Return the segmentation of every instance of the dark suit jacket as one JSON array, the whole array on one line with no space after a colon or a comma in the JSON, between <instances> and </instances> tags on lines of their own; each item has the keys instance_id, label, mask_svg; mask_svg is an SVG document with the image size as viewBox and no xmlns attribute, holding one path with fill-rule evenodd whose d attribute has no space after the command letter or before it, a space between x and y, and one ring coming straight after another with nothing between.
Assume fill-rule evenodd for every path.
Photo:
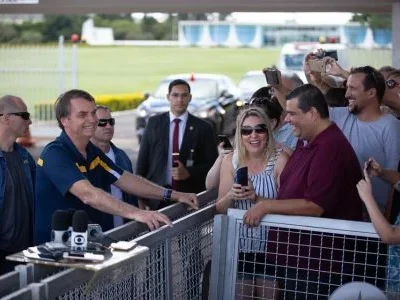
<instances>
[{"instance_id":1,"label":"dark suit jacket","mask_svg":"<svg viewBox=\"0 0 400 300\"><path fill-rule=\"evenodd\" d=\"M215 135L210 124L194 116L189 113L187 122L179 153L179 159L189 172L190 176L187 180L178 181L176 190L184 192L189 192L198 193L205 190L205 179L208 172L214 163L218 155ZM163 187L166 183L166 171L168 158L169 136L170 121L169 116L169 112L150 117L144 132L141 143L137 162L136 173L137 174ZM190 167L186 166L191 150L193 148L193 166ZM150 200L149 206L153 209L158 208L158 203Z\"/></svg>"}]
</instances>

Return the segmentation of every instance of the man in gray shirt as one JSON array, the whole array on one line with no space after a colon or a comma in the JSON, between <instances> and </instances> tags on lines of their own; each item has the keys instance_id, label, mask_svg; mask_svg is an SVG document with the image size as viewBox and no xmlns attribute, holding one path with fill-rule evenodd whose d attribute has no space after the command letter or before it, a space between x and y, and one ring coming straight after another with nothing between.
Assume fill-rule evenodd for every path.
<instances>
[{"instance_id":1,"label":"man in gray shirt","mask_svg":"<svg viewBox=\"0 0 400 300\"><path fill-rule=\"evenodd\" d=\"M331 108L330 117L338 126L342 130L354 149L356 153L362 169L365 163L370 157L374 157L384 169L397 169L400 157L400 121L391 115L381 113L380 106L385 90L385 82L383 76L376 70L368 65L364 67L353 68L347 81L347 88L346 97L349 101L349 106L346 108ZM372 181L374 196L382 212L385 212L387 203L391 192L391 186L379 178L375 177Z\"/></svg>"},{"instance_id":2,"label":"man in gray shirt","mask_svg":"<svg viewBox=\"0 0 400 300\"><path fill-rule=\"evenodd\" d=\"M34 195L35 163L30 154L22 147L16 143L16 139L27 134L31 123L30 115L27 111L27 107L20 97L7 95L0 98L0 275L12 270L13 264L5 260L6 256L22 250L32 245L33 237L33 217Z\"/></svg>"}]
</instances>

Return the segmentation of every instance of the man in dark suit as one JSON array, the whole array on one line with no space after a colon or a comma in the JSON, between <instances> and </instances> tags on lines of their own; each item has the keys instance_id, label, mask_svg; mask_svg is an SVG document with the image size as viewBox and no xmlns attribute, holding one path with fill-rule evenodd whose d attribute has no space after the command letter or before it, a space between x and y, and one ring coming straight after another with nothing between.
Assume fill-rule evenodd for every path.
<instances>
[{"instance_id":1,"label":"man in dark suit","mask_svg":"<svg viewBox=\"0 0 400 300\"><path fill-rule=\"evenodd\" d=\"M170 103L170 111L150 118L143 135L139 152L137 163L136 173L141 176L153 182L163 186L171 186L179 191L198 193L205 190L205 180L207 173L216 159L218 155L215 136L212 128L210 124L188 113L187 108L191 99L191 92L189 84L185 80L178 79L171 82L168 88L167 98ZM152 209L158 209L162 207L157 202L146 200L146 204Z\"/></svg>"}]
</instances>

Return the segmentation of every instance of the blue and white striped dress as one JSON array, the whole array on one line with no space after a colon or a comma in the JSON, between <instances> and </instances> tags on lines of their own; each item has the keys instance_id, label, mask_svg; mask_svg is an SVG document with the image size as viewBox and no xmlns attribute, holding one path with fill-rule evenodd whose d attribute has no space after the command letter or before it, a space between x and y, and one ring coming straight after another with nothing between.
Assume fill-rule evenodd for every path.
<instances>
[{"instance_id":1,"label":"blue and white striped dress","mask_svg":"<svg viewBox=\"0 0 400 300\"><path fill-rule=\"evenodd\" d=\"M277 159L282 149L277 149L274 155L271 156L266 165L266 168L257 175L248 175L253 185L256 195L265 198L276 199L277 195L277 184L274 175L274 167ZM264 226L255 228L249 228L246 226L239 226L239 252L266 252L266 246L267 230ZM232 204L233 208L247 210L256 204L249 200L234 200ZM234 155L232 161L235 173L238 168L238 162L237 155Z\"/></svg>"}]
</instances>

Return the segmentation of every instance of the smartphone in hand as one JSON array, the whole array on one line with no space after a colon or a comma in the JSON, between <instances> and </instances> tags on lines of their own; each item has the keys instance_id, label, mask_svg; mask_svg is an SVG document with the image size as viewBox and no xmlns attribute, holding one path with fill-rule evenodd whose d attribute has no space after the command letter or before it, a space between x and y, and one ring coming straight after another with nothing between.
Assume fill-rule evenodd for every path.
<instances>
[{"instance_id":1,"label":"smartphone in hand","mask_svg":"<svg viewBox=\"0 0 400 300\"><path fill-rule=\"evenodd\" d=\"M219 136L218 134L219 143L223 142L223 147L225 150L229 150L233 149L233 147L229 140L227 136L225 135L220 134Z\"/></svg>"},{"instance_id":2,"label":"smartphone in hand","mask_svg":"<svg viewBox=\"0 0 400 300\"><path fill-rule=\"evenodd\" d=\"M262 70L265 76L266 80L266 82L270 85L278 85L280 84L279 73L278 75L278 70L274 68L266 68Z\"/></svg>"},{"instance_id":3,"label":"smartphone in hand","mask_svg":"<svg viewBox=\"0 0 400 300\"><path fill-rule=\"evenodd\" d=\"M248 168L247 166L243 166L245 167L238 168L236 172L235 179L235 183L239 184L242 186L248 186Z\"/></svg>"}]
</instances>

